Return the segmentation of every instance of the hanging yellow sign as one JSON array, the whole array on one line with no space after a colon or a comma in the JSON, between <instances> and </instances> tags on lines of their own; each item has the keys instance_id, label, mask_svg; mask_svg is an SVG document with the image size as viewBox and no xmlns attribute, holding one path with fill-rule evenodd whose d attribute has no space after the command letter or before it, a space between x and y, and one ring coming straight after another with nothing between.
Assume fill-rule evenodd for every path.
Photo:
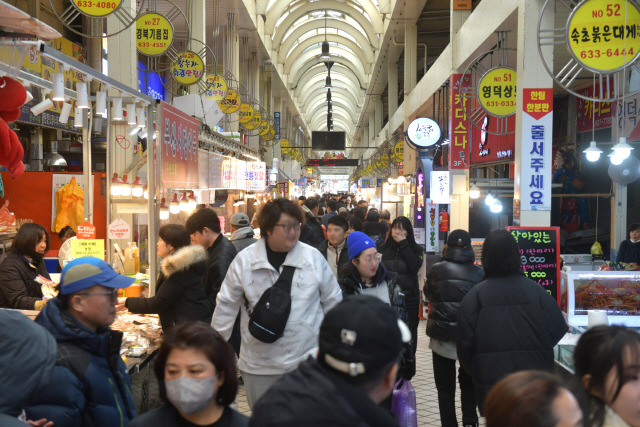
<instances>
[{"instance_id":1,"label":"hanging yellow sign","mask_svg":"<svg viewBox=\"0 0 640 427\"><path fill-rule=\"evenodd\" d=\"M238 93L235 89L228 89L226 95L223 100L219 101L218 103L223 113L230 114L236 112L239 108L241 104L241 98Z\"/></svg>"},{"instance_id":2,"label":"hanging yellow sign","mask_svg":"<svg viewBox=\"0 0 640 427\"><path fill-rule=\"evenodd\" d=\"M171 46L174 35L173 27L170 21L159 13L149 12L140 16L136 21L136 45L138 52L148 56L157 56L163 54Z\"/></svg>"},{"instance_id":3,"label":"hanging yellow sign","mask_svg":"<svg viewBox=\"0 0 640 427\"><path fill-rule=\"evenodd\" d=\"M239 122L242 124L246 124L247 123L253 118L254 110L252 106L247 103L242 103L238 111Z\"/></svg>"},{"instance_id":4,"label":"hanging yellow sign","mask_svg":"<svg viewBox=\"0 0 640 427\"><path fill-rule=\"evenodd\" d=\"M92 17L104 17L111 14L120 7L122 0L99 1L89 0L72 0L73 6L80 12L85 15Z\"/></svg>"},{"instance_id":5,"label":"hanging yellow sign","mask_svg":"<svg viewBox=\"0 0 640 427\"><path fill-rule=\"evenodd\" d=\"M376 167L379 169L384 169L388 167L389 165L389 157L385 154L381 154L376 160Z\"/></svg>"},{"instance_id":6,"label":"hanging yellow sign","mask_svg":"<svg viewBox=\"0 0 640 427\"><path fill-rule=\"evenodd\" d=\"M254 130L258 128L262 120L261 117L261 113L258 111L256 111L254 109L254 113L252 118L250 121L243 125L246 129L250 130Z\"/></svg>"},{"instance_id":7,"label":"hanging yellow sign","mask_svg":"<svg viewBox=\"0 0 640 427\"><path fill-rule=\"evenodd\" d=\"M280 142L281 149L281 153L284 154L290 155L291 153L291 147L288 140L286 139L281 139Z\"/></svg>"},{"instance_id":8,"label":"hanging yellow sign","mask_svg":"<svg viewBox=\"0 0 640 427\"><path fill-rule=\"evenodd\" d=\"M575 59L589 70L606 73L617 71L634 62L640 52L640 11L638 7L633 1L625 0L592 0L581 2L573 11L569 17L566 29L567 43L570 51Z\"/></svg>"},{"instance_id":9,"label":"hanging yellow sign","mask_svg":"<svg viewBox=\"0 0 640 427\"><path fill-rule=\"evenodd\" d=\"M510 116L516 112L516 70L506 67L498 67L490 70L483 75L478 84L478 97L483 109L493 116L502 117Z\"/></svg>"},{"instance_id":10,"label":"hanging yellow sign","mask_svg":"<svg viewBox=\"0 0 640 427\"><path fill-rule=\"evenodd\" d=\"M224 99L227 93L228 89L226 81L220 76L216 75L208 75L207 77L206 84L207 88L204 94L206 98L216 101L220 101Z\"/></svg>"},{"instance_id":11,"label":"hanging yellow sign","mask_svg":"<svg viewBox=\"0 0 640 427\"><path fill-rule=\"evenodd\" d=\"M263 136L263 139L266 141L272 141L275 136L275 130L270 124L269 126L269 130L267 134Z\"/></svg>"},{"instance_id":12,"label":"hanging yellow sign","mask_svg":"<svg viewBox=\"0 0 640 427\"><path fill-rule=\"evenodd\" d=\"M391 161L395 163L399 163L403 161L404 159L404 141L400 141L396 142L396 143L392 148L390 153L390 157Z\"/></svg>"},{"instance_id":13,"label":"hanging yellow sign","mask_svg":"<svg viewBox=\"0 0 640 427\"><path fill-rule=\"evenodd\" d=\"M264 120L261 120L259 127L259 134L260 136L264 136L269 130L269 126L268 121L263 119Z\"/></svg>"},{"instance_id":14,"label":"hanging yellow sign","mask_svg":"<svg viewBox=\"0 0 640 427\"><path fill-rule=\"evenodd\" d=\"M192 85L198 82L202 78L204 70L204 63L201 57L197 53L190 51L186 51L179 54L172 64L170 70L173 77L177 82L186 86Z\"/></svg>"}]
</instances>

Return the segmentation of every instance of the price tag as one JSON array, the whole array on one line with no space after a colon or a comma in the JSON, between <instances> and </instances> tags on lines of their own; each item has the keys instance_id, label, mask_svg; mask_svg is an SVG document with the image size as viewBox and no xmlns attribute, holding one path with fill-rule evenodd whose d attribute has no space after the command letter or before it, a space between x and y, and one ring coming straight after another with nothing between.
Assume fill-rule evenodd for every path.
<instances>
[{"instance_id":1,"label":"price tag","mask_svg":"<svg viewBox=\"0 0 640 427\"><path fill-rule=\"evenodd\" d=\"M626 0L593 0L581 2L573 11L568 20L566 29L567 41L570 52L576 60L590 70L609 73L619 70L635 61L640 51L640 36L639 32L640 20L640 11L634 2Z\"/></svg>"},{"instance_id":2,"label":"price tag","mask_svg":"<svg viewBox=\"0 0 640 427\"><path fill-rule=\"evenodd\" d=\"M153 56L157 56L162 54L169 49L172 43L174 35L173 27L170 21L163 16L157 13L150 12L142 15L136 20L136 46L138 51L144 55Z\"/></svg>"},{"instance_id":3,"label":"price tag","mask_svg":"<svg viewBox=\"0 0 640 427\"><path fill-rule=\"evenodd\" d=\"M83 240L77 239L73 239L71 242L71 256L75 259L88 256L95 257L100 259L104 259L105 248L103 239L87 239Z\"/></svg>"},{"instance_id":4,"label":"price tag","mask_svg":"<svg viewBox=\"0 0 640 427\"><path fill-rule=\"evenodd\" d=\"M77 239L95 239L96 235L96 229L89 221L85 221L78 225L77 229L77 233L76 235Z\"/></svg>"},{"instance_id":5,"label":"price tag","mask_svg":"<svg viewBox=\"0 0 640 427\"><path fill-rule=\"evenodd\" d=\"M109 239L125 239L130 240L131 236L131 229L128 223L123 220L119 218L114 221L108 226L108 235Z\"/></svg>"},{"instance_id":6,"label":"price tag","mask_svg":"<svg viewBox=\"0 0 640 427\"><path fill-rule=\"evenodd\" d=\"M170 70L173 77L177 82L187 86L195 84L202 78L204 70L204 63L201 57L197 53L190 51L185 51L178 55L172 65Z\"/></svg>"}]
</instances>

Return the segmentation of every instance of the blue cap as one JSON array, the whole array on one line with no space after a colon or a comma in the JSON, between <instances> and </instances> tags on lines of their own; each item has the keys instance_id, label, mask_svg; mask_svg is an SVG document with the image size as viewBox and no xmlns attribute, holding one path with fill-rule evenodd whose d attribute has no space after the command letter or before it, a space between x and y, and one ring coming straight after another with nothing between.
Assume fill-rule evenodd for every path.
<instances>
[{"instance_id":1,"label":"blue cap","mask_svg":"<svg viewBox=\"0 0 640 427\"><path fill-rule=\"evenodd\" d=\"M360 254L360 253L369 248L376 248L375 242L368 236L362 232L356 231L350 233L347 239L347 245L349 260L351 260Z\"/></svg>"},{"instance_id":2,"label":"blue cap","mask_svg":"<svg viewBox=\"0 0 640 427\"><path fill-rule=\"evenodd\" d=\"M65 295L71 294L88 288L97 285L113 288L125 288L134 283L135 279L119 274L103 260L93 257L82 257L71 261L65 266L61 274L60 290L60 294Z\"/></svg>"}]
</instances>

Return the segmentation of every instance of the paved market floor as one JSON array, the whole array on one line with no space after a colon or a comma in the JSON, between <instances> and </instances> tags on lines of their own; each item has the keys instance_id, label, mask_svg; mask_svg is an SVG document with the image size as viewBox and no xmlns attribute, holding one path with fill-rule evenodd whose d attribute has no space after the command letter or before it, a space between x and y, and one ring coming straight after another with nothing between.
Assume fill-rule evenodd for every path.
<instances>
[{"instance_id":1,"label":"paved market floor","mask_svg":"<svg viewBox=\"0 0 640 427\"><path fill-rule=\"evenodd\" d=\"M426 325L426 321L420 321L419 331L418 348L416 356L417 360L417 365L416 374L412 381L416 392L417 401L418 423L418 427L431 427L440 426L440 420L437 399L437 394L433 375L432 358L432 354L428 347L428 338L424 333ZM240 412L250 416L251 412L246 401L244 388L241 385L238 396L238 404ZM458 422L461 423L462 417L460 407L460 402L459 387L456 388L456 402ZM479 425L484 426L484 418Z\"/></svg>"}]
</instances>

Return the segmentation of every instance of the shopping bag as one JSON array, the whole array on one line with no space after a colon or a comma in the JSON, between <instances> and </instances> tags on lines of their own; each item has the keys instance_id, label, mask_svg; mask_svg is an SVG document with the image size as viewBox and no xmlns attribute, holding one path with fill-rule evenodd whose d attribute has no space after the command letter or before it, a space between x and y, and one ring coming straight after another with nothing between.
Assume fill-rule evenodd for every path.
<instances>
[{"instance_id":1,"label":"shopping bag","mask_svg":"<svg viewBox=\"0 0 640 427\"><path fill-rule=\"evenodd\" d=\"M416 405L416 398L415 391L410 381L401 378L394 386L392 397L392 411L396 416L399 427L418 427Z\"/></svg>"}]
</instances>

